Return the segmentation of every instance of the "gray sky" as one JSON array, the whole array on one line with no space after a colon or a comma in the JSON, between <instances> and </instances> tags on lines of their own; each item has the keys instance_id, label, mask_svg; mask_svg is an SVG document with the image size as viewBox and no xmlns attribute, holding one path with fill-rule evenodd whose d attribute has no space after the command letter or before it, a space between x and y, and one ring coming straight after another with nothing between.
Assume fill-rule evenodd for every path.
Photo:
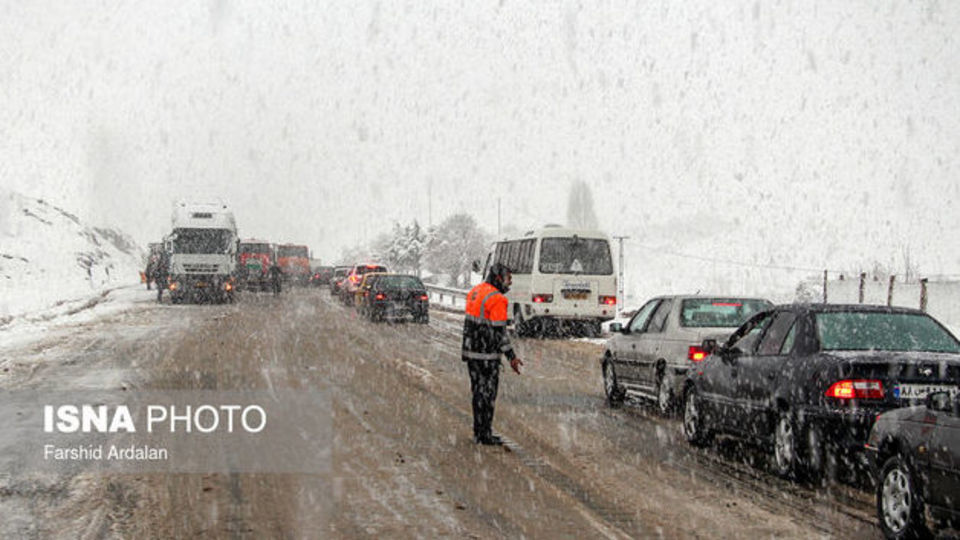
<instances>
[{"instance_id":1,"label":"gray sky","mask_svg":"<svg viewBox=\"0 0 960 540\"><path fill-rule=\"evenodd\" d=\"M960 273L956 241L960 187L960 2L723 1L489 2L330 2L220 2L127 2L96 8L85 2L3 2L0 11L0 176L5 187L55 202L96 223L118 226L145 244L168 231L172 199L222 199L234 207L242 236L308 243L322 259L389 228L392 220L427 222L430 205L434 224L458 209L469 211L495 228L496 206L479 200L502 197L504 222L524 229L563 217L571 182L581 179L591 187L602 227L612 234L630 234L634 258L654 257L656 247L758 263L845 269L873 261L898 262L906 247L925 273Z\"/></svg>"}]
</instances>

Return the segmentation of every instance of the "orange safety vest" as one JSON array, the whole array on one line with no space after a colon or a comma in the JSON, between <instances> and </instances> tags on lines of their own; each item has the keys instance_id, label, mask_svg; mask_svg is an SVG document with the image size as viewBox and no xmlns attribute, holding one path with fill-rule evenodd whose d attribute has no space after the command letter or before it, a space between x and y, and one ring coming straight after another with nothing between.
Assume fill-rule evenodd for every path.
<instances>
[{"instance_id":1,"label":"orange safety vest","mask_svg":"<svg viewBox=\"0 0 960 540\"><path fill-rule=\"evenodd\" d=\"M463 360L498 360L501 354L505 354L512 359L515 355L506 330L508 319L508 300L496 287L489 283L485 282L476 286L468 293L465 310L462 353Z\"/></svg>"}]
</instances>

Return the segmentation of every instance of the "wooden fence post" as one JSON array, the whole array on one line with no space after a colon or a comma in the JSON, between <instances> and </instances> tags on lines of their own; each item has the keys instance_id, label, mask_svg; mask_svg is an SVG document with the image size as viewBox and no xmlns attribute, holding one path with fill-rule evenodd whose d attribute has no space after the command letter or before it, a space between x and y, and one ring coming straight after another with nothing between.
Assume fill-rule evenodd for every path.
<instances>
[{"instance_id":1,"label":"wooden fence post","mask_svg":"<svg viewBox=\"0 0 960 540\"><path fill-rule=\"evenodd\" d=\"M828 300L828 271L824 269L823 276L823 303L826 304Z\"/></svg>"},{"instance_id":2,"label":"wooden fence post","mask_svg":"<svg viewBox=\"0 0 960 540\"><path fill-rule=\"evenodd\" d=\"M859 294L859 303L862 304L864 303L865 287L865 281L866 275L865 271L860 273Z\"/></svg>"},{"instance_id":3,"label":"wooden fence post","mask_svg":"<svg viewBox=\"0 0 960 540\"><path fill-rule=\"evenodd\" d=\"M921 287L920 306L920 310L926 312L927 307L928 295L927 285L928 279L923 277L920 281Z\"/></svg>"},{"instance_id":4,"label":"wooden fence post","mask_svg":"<svg viewBox=\"0 0 960 540\"><path fill-rule=\"evenodd\" d=\"M892 306L892 300L894 288L895 280L895 275L891 275L889 278L888 290L887 299L887 306Z\"/></svg>"}]
</instances>

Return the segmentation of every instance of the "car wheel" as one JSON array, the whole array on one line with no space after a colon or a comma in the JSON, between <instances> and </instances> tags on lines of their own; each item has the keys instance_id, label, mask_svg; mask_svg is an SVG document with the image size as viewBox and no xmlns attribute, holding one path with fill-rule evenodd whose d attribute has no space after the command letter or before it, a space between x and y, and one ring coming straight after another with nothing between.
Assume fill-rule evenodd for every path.
<instances>
[{"instance_id":1,"label":"car wheel","mask_svg":"<svg viewBox=\"0 0 960 540\"><path fill-rule=\"evenodd\" d=\"M670 382L665 380L665 374L661 371L657 377L656 400L657 408L659 413L664 416L669 416L672 411L672 407L673 397Z\"/></svg>"},{"instance_id":2,"label":"car wheel","mask_svg":"<svg viewBox=\"0 0 960 540\"><path fill-rule=\"evenodd\" d=\"M710 441L710 432L706 425L705 416L701 406L701 400L695 388L691 386L687 390L684 396L683 421L683 429L685 437L689 443L695 446L704 446Z\"/></svg>"},{"instance_id":3,"label":"car wheel","mask_svg":"<svg viewBox=\"0 0 960 540\"><path fill-rule=\"evenodd\" d=\"M612 408L617 408L623 403L624 393L622 388L618 384L614 368L610 362L603 362L603 376L604 388L607 405Z\"/></svg>"},{"instance_id":4,"label":"car wheel","mask_svg":"<svg viewBox=\"0 0 960 540\"><path fill-rule=\"evenodd\" d=\"M515 330L517 337L528 337L532 335L531 323L524 318L521 308L518 305L515 314Z\"/></svg>"},{"instance_id":5,"label":"car wheel","mask_svg":"<svg viewBox=\"0 0 960 540\"><path fill-rule=\"evenodd\" d=\"M806 480L814 484L822 484L835 478L837 463L835 451L824 439L823 427L809 422L804 433L803 450L804 454L803 473Z\"/></svg>"},{"instance_id":6,"label":"car wheel","mask_svg":"<svg viewBox=\"0 0 960 540\"><path fill-rule=\"evenodd\" d=\"M535 318L531 320L524 320L525 329L524 333L526 337L537 338L544 338L544 327L542 318Z\"/></svg>"},{"instance_id":7,"label":"car wheel","mask_svg":"<svg viewBox=\"0 0 960 540\"><path fill-rule=\"evenodd\" d=\"M775 472L780 476L786 477L791 475L794 471L797 460L797 442L795 423L791 414L787 411L781 411L776 424L774 435L774 456L773 464Z\"/></svg>"},{"instance_id":8,"label":"car wheel","mask_svg":"<svg viewBox=\"0 0 960 540\"><path fill-rule=\"evenodd\" d=\"M930 536L930 532L926 525L924 517L924 505L917 476L913 474L912 469L899 454L888 459L881 470L876 494L878 516L881 528L887 538L924 538Z\"/></svg>"},{"instance_id":9,"label":"car wheel","mask_svg":"<svg viewBox=\"0 0 960 540\"><path fill-rule=\"evenodd\" d=\"M525 323L522 314L518 306L514 311L514 332L517 337L525 337Z\"/></svg>"}]
</instances>

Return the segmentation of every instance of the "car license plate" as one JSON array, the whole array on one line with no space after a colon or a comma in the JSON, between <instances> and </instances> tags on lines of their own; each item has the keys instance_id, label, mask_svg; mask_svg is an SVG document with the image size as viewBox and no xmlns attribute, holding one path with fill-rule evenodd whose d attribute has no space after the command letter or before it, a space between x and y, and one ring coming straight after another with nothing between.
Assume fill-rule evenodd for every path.
<instances>
[{"instance_id":1,"label":"car license plate","mask_svg":"<svg viewBox=\"0 0 960 540\"><path fill-rule=\"evenodd\" d=\"M197 282L195 285L196 288L204 288L206 287L206 283L202 282Z\"/></svg>"},{"instance_id":2,"label":"car license plate","mask_svg":"<svg viewBox=\"0 0 960 540\"><path fill-rule=\"evenodd\" d=\"M564 298L574 300L583 300L588 297L588 293L564 293Z\"/></svg>"},{"instance_id":3,"label":"car license plate","mask_svg":"<svg viewBox=\"0 0 960 540\"><path fill-rule=\"evenodd\" d=\"M903 400L910 400L925 399L929 394L937 392L948 392L953 399L958 393L958 387L954 385L930 384L901 384L894 386L893 391L894 397Z\"/></svg>"}]
</instances>

